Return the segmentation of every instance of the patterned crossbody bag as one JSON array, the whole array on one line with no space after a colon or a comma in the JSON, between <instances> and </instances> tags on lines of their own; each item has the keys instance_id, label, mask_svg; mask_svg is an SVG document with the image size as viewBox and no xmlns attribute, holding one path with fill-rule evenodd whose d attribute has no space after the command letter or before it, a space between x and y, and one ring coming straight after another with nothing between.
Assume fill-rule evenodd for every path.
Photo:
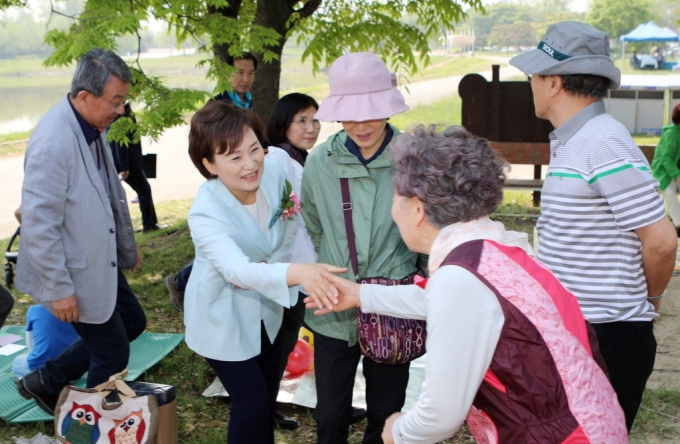
<instances>
[{"instance_id":1,"label":"patterned crossbody bag","mask_svg":"<svg viewBox=\"0 0 680 444\"><path fill-rule=\"evenodd\" d=\"M405 319L370 313L363 313L359 307L357 314L359 345L363 355L379 363L394 365L404 364L421 356L425 353L426 322L422 320ZM357 283L362 284L395 285L412 285L417 275L423 277L422 271L418 271L402 279L395 280L382 277L359 278L358 271L358 262L352 218L352 208L348 178L341 178L342 206L350 255L350 259L354 275Z\"/></svg>"}]
</instances>

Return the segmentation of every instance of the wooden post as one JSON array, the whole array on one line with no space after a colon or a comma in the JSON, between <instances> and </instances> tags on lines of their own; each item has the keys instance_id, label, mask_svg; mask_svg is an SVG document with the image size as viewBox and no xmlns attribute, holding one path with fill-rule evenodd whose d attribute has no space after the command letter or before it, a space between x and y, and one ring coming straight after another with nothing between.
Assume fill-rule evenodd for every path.
<instances>
[{"instance_id":1,"label":"wooden post","mask_svg":"<svg viewBox=\"0 0 680 444\"><path fill-rule=\"evenodd\" d=\"M500 65L492 65L492 75L491 92L490 103L491 107L490 112L490 135L489 139L495 141L500 140L500 77L499 73Z\"/></svg>"}]
</instances>

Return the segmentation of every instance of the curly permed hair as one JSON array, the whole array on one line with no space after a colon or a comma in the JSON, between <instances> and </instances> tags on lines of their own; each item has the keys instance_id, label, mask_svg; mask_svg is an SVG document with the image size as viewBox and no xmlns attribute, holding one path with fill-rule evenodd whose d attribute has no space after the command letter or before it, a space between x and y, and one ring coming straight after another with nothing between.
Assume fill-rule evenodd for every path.
<instances>
[{"instance_id":1,"label":"curly permed hair","mask_svg":"<svg viewBox=\"0 0 680 444\"><path fill-rule=\"evenodd\" d=\"M416 197L423 202L426 218L431 225L440 228L458 222L467 222L493 213L502 201L505 176L506 161L497 154L485 139L475 136L460 126L449 126L440 131L436 125L419 125L400 135L392 142L390 150L395 170L393 181L396 194L410 198Z\"/></svg>"}]
</instances>

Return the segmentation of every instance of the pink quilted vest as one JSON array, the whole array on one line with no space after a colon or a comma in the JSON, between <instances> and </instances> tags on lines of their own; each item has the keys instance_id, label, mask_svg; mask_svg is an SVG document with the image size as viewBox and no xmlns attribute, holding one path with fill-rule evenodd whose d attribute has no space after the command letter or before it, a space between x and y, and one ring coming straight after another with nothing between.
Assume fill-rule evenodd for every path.
<instances>
[{"instance_id":1,"label":"pink quilted vest","mask_svg":"<svg viewBox=\"0 0 680 444\"><path fill-rule=\"evenodd\" d=\"M461 266L473 273L495 293L502 308L505 321L491 364L479 389L467 418L467 424L478 444L508 443L517 444L528 443L601 444L627 443L628 439L623 412L605 373L595 361L589 340L588 327L575 297L544 267L519 248L501 245L490 240L475 240L457 246L441 264Z\"/></svg>"}]
</instances>

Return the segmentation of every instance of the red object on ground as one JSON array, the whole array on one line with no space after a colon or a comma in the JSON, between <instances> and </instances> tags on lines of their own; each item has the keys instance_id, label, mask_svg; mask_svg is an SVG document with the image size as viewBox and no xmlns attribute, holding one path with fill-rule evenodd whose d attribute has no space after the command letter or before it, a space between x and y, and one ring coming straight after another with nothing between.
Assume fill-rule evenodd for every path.
<instances>
[{"instance_id":1,"label":"red object on ground","mask_svg":"<svg viewBox=\"0 0 680 444\"><path fill-rule=\"evenodd\" d=\"M289 355L286 369L290 375L298 375L302 374L311 368L314 359L312 347L305 341L301 339L298 339L294 349Z\"/></svg>"}]
</instances>

